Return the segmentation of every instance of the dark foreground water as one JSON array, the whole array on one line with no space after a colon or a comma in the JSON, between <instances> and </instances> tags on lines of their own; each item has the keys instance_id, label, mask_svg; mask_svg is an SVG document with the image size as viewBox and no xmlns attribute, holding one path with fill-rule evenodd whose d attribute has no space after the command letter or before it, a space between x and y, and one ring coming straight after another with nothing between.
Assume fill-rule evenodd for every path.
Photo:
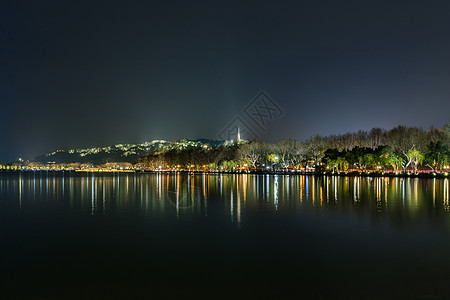
<instances>
[{"instance_id":1,"label":"dark foreground water","mask_svg":"<svg viewBox=\"0 0 450 300\"><path fill-rule=\"evenodd\" d=\"M216 298L366 299L445 299L450 297L450 220L448 179L359 178L311 176L130 174L38 174L0 174L0 299L85 299Z\"/></svg>"}]
</instances>

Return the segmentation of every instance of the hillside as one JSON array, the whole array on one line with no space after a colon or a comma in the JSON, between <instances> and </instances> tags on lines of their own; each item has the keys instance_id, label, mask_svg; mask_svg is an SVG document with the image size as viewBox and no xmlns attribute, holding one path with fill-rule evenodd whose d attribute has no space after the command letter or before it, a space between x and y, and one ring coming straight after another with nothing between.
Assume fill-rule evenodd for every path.
<instances>
[{"instance_id":1,"label":"hillside","mask_svg":"<svg viewBox=\"0 0 450 300\"><path fill-rule=\"evenodd\" d=\"M129 162L134 163L141 157L150 155L159 152L166 152L172 150L182 150L205 147L214 147L224 145L227 141L223 141L204 139L190 140L186 139L183 139L173 142L162 140L156 140L139 144L117 144L112 146L83 149L55 150L54 152L38 156L34 160L35 162L46 163L88 163L101 164L111 162Z\"/></svg>"}]
</instances>

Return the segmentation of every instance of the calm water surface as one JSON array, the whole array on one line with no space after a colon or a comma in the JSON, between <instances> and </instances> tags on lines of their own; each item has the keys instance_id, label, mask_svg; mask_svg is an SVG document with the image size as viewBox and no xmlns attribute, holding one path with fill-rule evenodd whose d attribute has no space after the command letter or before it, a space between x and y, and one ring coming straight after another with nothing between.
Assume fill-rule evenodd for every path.
<instances>
[{"instance_id":1,"label":"calm water surface","mask_svg":"<svg viewBox=\"0 0 450 300\"><path fill-rule=\"evenodd\" d=\"M25 174L0 174L0 299L133 299L189 297L208 298L385 299L444 299L450 297L448 286L450 278L450 230L449 179L360 178L315 176L144 174Z\"/></svg>"}]
</instances>

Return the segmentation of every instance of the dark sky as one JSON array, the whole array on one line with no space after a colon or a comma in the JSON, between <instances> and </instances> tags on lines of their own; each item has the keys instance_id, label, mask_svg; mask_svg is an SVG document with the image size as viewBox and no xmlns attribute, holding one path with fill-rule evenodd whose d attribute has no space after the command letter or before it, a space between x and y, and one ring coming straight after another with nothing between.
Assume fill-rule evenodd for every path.
<instances>
[{"instance_id":1,"label":"dark sky","mask_svg":"<svg viewBox=\"0 0 450 300\"><path fill-rule=\"evenodd\" d=\"M288 137L303 140L315 134L329 135L379 127L388 129L400 124L427 127L433 125L439 128L449 120L450 104L450 1L294 1L290 2L268 1L158 1L9 1L0 8L0 161L15 159L20 156L31 157L60 148L100 146L121 143L135 143L155 139L216 138L233 118L242 115L242 110L260 90L265 90L284 111L284 115L266 125L265 140L273 141Z\"/></svg>"}]
</instances>

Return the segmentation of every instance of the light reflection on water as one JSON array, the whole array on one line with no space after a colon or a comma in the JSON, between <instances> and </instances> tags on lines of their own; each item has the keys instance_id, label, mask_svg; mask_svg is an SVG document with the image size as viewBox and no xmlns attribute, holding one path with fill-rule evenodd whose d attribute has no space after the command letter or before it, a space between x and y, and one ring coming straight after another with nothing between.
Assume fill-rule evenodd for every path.
<instances>
[{"instance_id":1,"label":"light reflection on water","mask_svg":"<svg viewBox=\"0 0 450 300\"><path fill-rule=\"evenodd\" d=\"M195 174L70 174L24 173L20 174L0 174L0 296L5 289L16 300L18 294L52 296L54 289L59 289L58 299L74 298L113 299L119 294L121 299L142 299L174 293L174 298L179 298L195 287L208 290L208 299L217 297L217 291L230 295L226 299L258 295L252 298L262 298L275 291L274 298L323 299L412 299L416 298L439 299L443 295L450 297L446 287L450 274L450 244L449 179L388 178L319 176ZM138 297L129 297L130 292L138 293Z\"/></svg>"},{"instance_id":2,"label":"light reflection on water","mask_svg":"<svg viewBox=\"0 0 450 300\"><path fill-rule=\"evenodd\" d=\"M310 210L335 210L350 213L374 213L391 215L397 218L404 216L425 216L431 212L449 212L449 179L394 178L370 177L304 176L230 174L207 175L203 174L190 175L178 173L168 174L91 174L83 175L75 174L54 175L43 173L34 174L4 175L0 176L0 194L3 206L7 204L11 213L30 210L34 207L43 205L81 211L93 215L119 214L123 212L132 212L147 216L175 216L179 218L186 215L201 216L208 216L208 201L214 201L222 204L224 209L223 213L229 215L232 222L240 225L246 211L291 212Z\"/></svg>"}]
</instances>

